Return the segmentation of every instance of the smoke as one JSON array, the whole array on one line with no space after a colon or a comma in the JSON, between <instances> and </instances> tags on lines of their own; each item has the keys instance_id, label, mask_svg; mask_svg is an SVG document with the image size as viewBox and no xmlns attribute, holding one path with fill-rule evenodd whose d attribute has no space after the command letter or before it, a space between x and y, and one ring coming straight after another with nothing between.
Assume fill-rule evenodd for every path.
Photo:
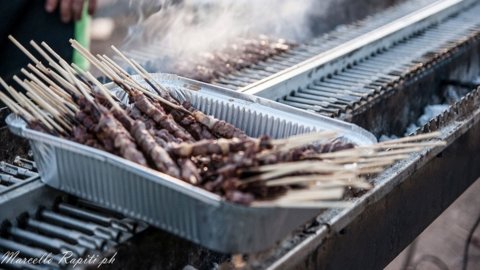
<instances>
[{"instance_id":1,"label":"smoke","mask_svg":"<svg viewBox=\"0 0 480 270\"><path fill-rule=\"evenodd\" d=\"M148 51L152 49L157 58L155 62L160 62L164 65L169 65L174 62L184 59L191 59L201 53L216 50L240 37L254 37L262 34L272 37L283 38L294 41L302 41L310 37L309 17L312 13L314 0L185 0L180 2L173 0L161 0L161 9L157 12L140 21L132 27L124 46L125 51L133 49ZM169 70L166 66L163 70ZM147 59L136 59L142 61Z\"/></svg>"}]
</instances>

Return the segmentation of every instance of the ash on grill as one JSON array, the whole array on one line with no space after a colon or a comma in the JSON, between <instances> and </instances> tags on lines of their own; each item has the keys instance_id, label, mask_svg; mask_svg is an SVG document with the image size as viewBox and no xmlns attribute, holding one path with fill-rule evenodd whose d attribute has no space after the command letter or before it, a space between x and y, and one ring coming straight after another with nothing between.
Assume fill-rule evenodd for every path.
<instances>
[{"instance_id":1,"label":"ash on grill","mask_svg":"<svg viewBox=\"0 0 480 270\"><path fill-rule=\"evenodd\" d=\"M181 104L174 98L139 65L112 47L151 87L155 94L133 79L118 65L106 56L94 56L72 39L72 45L102 72L125 91L131 100L128 106L119 102L99 81L88 72L83 71L74 65L70 66L46 44L41 44L58 61L54 60L32 40L33 47L50 63L51 68L47 68L31 54L27 53L36 66L28 65L37 76L25 70L21 70L30 80L21 81L17 76L13 77L27 92L32 101L1 80L2 85L20 105L0 92L0 98L17 114L24 118L32 129L62 137L115 154L141 165L150 167L218 194L235 203L246 204L271 205L273 199L277 205L310 205L314 202L316 207L345 206L340 200L344 197L346 188L367 189L372 187L362 176L380 172L395 161L406 158L406 154L418 151L425 147L444 145L442 141L424 142L414 142L434 138L439 134L427 134L366 147L356 147L337 138L337 134L327 131L274 140L266 136L251 138L233 125L204 114L186 102ZM11 38L23 51L27 52L23 46Z\"/></svg>"}]
</instances>

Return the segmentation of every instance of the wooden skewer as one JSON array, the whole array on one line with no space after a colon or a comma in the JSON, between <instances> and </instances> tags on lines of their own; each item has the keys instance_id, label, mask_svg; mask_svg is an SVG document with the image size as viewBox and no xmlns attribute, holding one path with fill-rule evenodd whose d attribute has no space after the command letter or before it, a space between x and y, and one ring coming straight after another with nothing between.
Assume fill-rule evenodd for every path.
<instances>
[{"instance_id":1,"label":"wooden skewer","mask_svg":"<svg viewBox=\"0 0 480 270\"><path fill-rule=\"evenodd\" d=\"M36 120L37 118L43 124L51 131L60 131L63 129L57 125L53 123L52 123L51 119L47 116L39 109L26 97L22 94L18 93L19 100L16 100L20 103L22 103L25 108L30 111L31 114L36 116Z\"/></svg>"},{"instance_id":2,"label":"wooden skewer","mask_svg":"<svg viewBox=\"0 0 480 270\"><path fill-rule=\"evenodd\" d=\"M360 147L352 149L343 150L335 152L319 154L316 157L324 159L330 158L343 157L358 156L371 155L375 151L379 149L402 149L415 148L413 149L429 147L442 146L446 145L446 142L442 141L428 141L426 142L409 143L389 144L381 144L373 145L366 147Z\"/></svg>"},{"instance_id":3,"label":"wooden skewer","mask_svg":"<svg viewBox=\"0 0 480 270\"><path fill-rule=\"evenodd\" d=\"M67 80L64 79L54 71L50 69L42 69L38 68L38 64L36 67L30 64L28 66L36 75L40 77L51 86L48 88L50 88L58 94L71 102L73 102L71 95L72 95L71 89L66 89L69 90L71 91L67 93L65 88L64 88L58 85ZM56 77L55 75L51 74L56 74ZM74 94L78 94L76 93L74 92Z\"/></svg>"},{"instance_id":4,"label":"wooden skewer","mask_svg":"<svg viewBox=\"0 0 480 270\"><path fill-rule=\"evenodd\" d=\"M373 155L371 156L379 157L383 156L387 156L401 154L409 154L423 150L422 149L422 147L413 147L411 148L407 148L395 150L386 150L382 149L381 151L377 152Z\"/></svg>"},{"instance_id":5,"label":"wooden skewer","mask_svg":"<svg viewBox=\"0 0 480 270\"><path fill-rule=\"evenodd\" d=\"M36 106L31 103L30 100L20 93L19 93L12 87L6 84L4 80L0 78L0 82L5 89L10 93L14 99L26 109L27 114L31 116L35 119L40 121L45 127L51 131L53 131L56 129L50 123L50 122L46 120L42 112L43 111L38 110L38 112Z\"/></svg>"},{"instance_id":6,"label":"wooden skewer","mask_svg":"<svg viewBox=\"0 0 480 270\"><path fill-rule=\"evenodd\" d=\"M26 81L25 83L30 86L41 99L57 110L60 114L61 115L66 115L73 116L72 112L68 110L67 109L61 101L62 100L56 99L57 98L51 96L49 91L45 91L42 87L35 82L33 81Z\"/></svg>"},{"instance_id":7,"label":"wooden skewer","mask_svg":"<svg viewBox=\"0 0 480 270\"><path fill-rule=\"evenodd\" d=\"M128 83L128 80L122 80L117 73L113 73L111 69L106 69L105 66L106 64L101 62L92 55L89 51L84 48L75 40L71 39L70 41L73 47L89 60L93 64L102 72L115 82L120 85L123 83ZM144 93L166 105L174 109L179 110L186 114L190 114L192 113L181 106L174 104L158 95L155 94L147 90L142 87L138 87L138 83L133 85L130 82L130 87L131 87Z\"/></svg>"},{"instance_id":8,"label":"wooden skewer","mask_svg":"<svg viewBox=\"0 0 480 270\"><path fill-rule=\"evenodd\" d=\"M46 61L51 63L55 63L55 61L39 46L35 41L31 40L30 41L30 45L37 50L37 51Z\"/></svg>"},{"instance_id":9,"label":"wooden skewer","mask_svg":"<svg viewBox=\"0 0 480 270\"><path fill-rule=\"evenodd\" d=\"M354 167L361 170L362 169L375 168L379 167L383 167L391 165L394 162L391 160L380 160L374 162L363 164L351 164L352 167ZM344 166L349 167L350 165L346 165Z\"/></svg>"},{"instance_id":10,"label":"wooden skewer","mask_svg":"<svg viewBox=\"0 0 480 270\"><path fill-rule=\"evenodd\" d=\"M20 43L12 36L10 34L8 37L12 43L24 53L41 71L46 73L48 72L48 68L43 65L43 63L34 56Z\"/></svg>"},{"instance_id":11,"label":"wooden skewer","mask_svg":"<svg viewBox=\"0 0 480 270\"><path fill-rule=\"evenodd\" d=\"M102 85L106 90L106 87L95 78L90 72L82 70L80 67L73 63L71 64L73 68L74 69L75 69L77 73L82 75L83 76L82 78L86 81L91 81L88 83L92 83L95 85ZM87 90L93 92L93 88L91 86L87 87L84 86L83 89L85 93ZM115 96L107 89L107 91L110 95L111 98L117 101L119 101L117 97Z\"/></svg>"},{"instance_id":12,"label":"wooden skewer","mask_svg":"<svg viewBox=\"0 0 480 270\"><path fill-rule=\"evenodd\" d=\"M111 78L113 78L114 81L122 81L124 80L121 75L118 74L108 63L104 61L100 61L99 64L100 65L104 68L103 69L109 73Z\"/></svg>"},{"instance_id":13,"label":"wooden skewer","mask_svg":"<svg viewBox=\"0 0 480 270\"><path fill-rule=\"evenodd\" d=\"M339 208L348 208L353 206L354 202L344 201L321 201L299 202L286 202L282 201L278 202L279 201L270 202L256 201L251 204L251 207L264 208L268 207L269 208L292 208L307 209L312 208L316 209Z\"/></svg>"},{"instance_id":14,"label":"wooden skewer","mask_svg":"<svg viewBox=\"0 0 480 270\"><path fill-rule=\"evenodd\" d=\"M127 57L119 50L114 46L112 45L111 47L117 55L118 55L132 67L147 83L149 83L152 88L156 91L158 95L161 95L161 93L159 89L151 82L150 81L149 77L140 69L135 65L134 61L131 60Z\"/></svg>"},{"instance_id":15,"label":"wooden skewer","mask_svg":"<svg viewBox=\"0 0 480 270\"><path fill-rule=\"evenodd\" d=\"M17 108L21 115L25 116L25 120L30 123L32 121L37 120L37 117L33 115L27 110L21 106L19 105L21 104L14 101L10 101L12 102L11 105Z\"/></svg>"},{"instance_id":16,"label":"wooden skewer","mask_svg":"<svg viewBox=\"0 0 480 270\"><path fill-rule=\"evenodd\" d=\"M390 144L395 144L409 142L423 140L435 138L439 138L441 135L441 133L439 132L430 132L432 133L421 134L413 136L406 137L398 139L378 143L383 145Z\"/></svg>"},{"instance_id":17,"label":"wooden skewer","mask_svg":"<svg viewBox=\"0 0 480 270\"><path fill-rule=\"evenodd\" d=\"M126 77L130 77L130 73L129 75L128 72L127 72L120 66L114 61L106 55L103 55L103 59L111 65L115 67L118 72L122 74Z\"/></svg>"},{"instance_id":18,"label":"wooden skewer","mask_svg":"<svg viewBox=\"0 0 480 270\"><path fill-rule=\"evenodd\" d=\"M122 79L122 78L110 68L109 68L107 64L103 63L97 59L89 51L84 48L76 41L72 39L70 41L73 47L78 51L84 56L95 66L102 72L115 82L120 85L123 80ZM144 90L142 88L135 88L140 90ZM145 91L150 92L146 90L145 90Z\"/></svg>"},{"instance_id":19,"label":"wooden skewer","mask_svg":"<svg viewBox=\"0 0 480 270\"><path fill-rule=\"evenodd\" d=\"M277 200L279 202L289 202L304 201L327 200L337 200L342 198L344 194L345 189L341 187L340 188L336 188L316 190L294 190L287 192L287 194Z\"/></svg>"},{"instance_id":20,"label":"wooden skewer","mask_svg":"<svg viewBox=\"0 0 480 270\"><path fill-rule=\"evenodd\" d=\"M72 63L71 66L75 69L77 73L82 75L84 80L88 81L88 80L95 85L99 84L106 89L110 96L112 98L116 101L120 102L120 100L112 93L101 83L93 76L90 72L82 70L81 68L74 63ZM93 90L92 87L88 87L88 89ZM89 75L86 74L88 73Z\"/></svg>"},{"instance_id":21,"label":"wooden skewer","mask_svg":"<svg viewBox=\"0 0 480 270\"><path fill-rule=\"evenodd\" d=\"M283 151L288 151L299 147L305 145L311 144L315 142L323 141L335 138L337 135L337 133L333 131L322 131L320 132L316 132L292 136L287 138L273 141L273 145L277 145L277 148Z\"/></svg>"},{"instance_id":22,"label":"wooden skewer","mask_svg":"<svg viewBox=\"0 0 480 270\"><path fill-rule=\"evenodd\" d=\"M67 101L63 99L63 98L56 95L54 91L50 91L52 90L47 86L38 78L24 69L22 67L21 72L35 83L36 84L33 85L38 87L37 92L42 95L45 99L50 101L60 110L64 113L67 114L71 114L73 113L69 110L68 110L66 105Z\"/></svg>"},{"instance_id":23,"label":"wooden skewer","mask_svg":"<svg viewBox=\"0 0 480 270\"><path fill-rule=\"evenodd\" d=\"M166 93L169 93L169 91L155 80L150 74L147 70L146 70L137 62L134 59L130 58L131 62L153 83L157 86L156 87Z\"/></svg>"},{"instance_id":24,"label":"wooden skewer","mask_svg":"<svg viewBox=\"0 0 480 270\"><path fill-rule=\"evenodd\" d=\"M31 98L44 109L50 113L60 124L58 126L57 124L54 120L49 117L39 109L38 110L47 120L51 120L50 122L52 125L54 127L59 131L65 134L67 134L67 132L60 126L61 125L64 126L67 130L71 131L71 126L66 123L61 117L61 114L54 108L44 100L36 94L34 90L27 84L24 82L22 82L16 75L12 78L20 85L26 90L27 90L27 95Z\"/></svg>"},{"instance_id":25,"label":"wooden skewer","mask_svg":"<svg viewBox=\"0 0 480 270\"><path fill-rule=\"evenodd\" d=\"M20 112L14 104L15 104L15 102L9 99L8 96L7 96L0 91L0 101L2 101L12 112L16 114L20 114Z\"/></svg>"},{"instance_id":26,"label":"wooden skewer","mask_svg":"<svg viewBox=\"0 0 480 270\"><path fill-rule=\"evenodd\" d=\"M8 106L11 111L16 114L23 118L25 121L29 123L35 120L31 114L26 111L21 107L14 101L9 98L8 96L1 92L0 93L0 99L4 104Z\"/></svg>"},{"instance_id":27,"label":"wooden skewer","mask_svg":"<svg viewBox=\"0 0 480 270\"><path fill-rule=\"evenodd\" d=\"M389 144L380 144L375 146L376 148L383 149L397 149L402 148L421 147L426 147L445 146L447 143L444 141L427 141L425 142L417 142L409 143Z\"/></svg>"},{"instance_id":28,"label":"wooden skewer","mask_svg":"<svg viewBox=\"0 0 480 270\"><path fill-rule=\"evenodd\" d=\"M311 182L320 181L343 180L348 180L353 179L357 177L357 174L350 172L341 172L343 173L324 174L302 175L294 176L290 176L282 178L277 178L271 179L266 181L266 183L292 183L302 182L306 182L313 181Z\"/></svg>"},{"instance_id":29,"label":"wooden skewer","mask_svg":"<svg viewBox=\"0 0 480 270\"><path fill-rule=\"evenodd\" d=\"M385 170L384 166L379 166L381 167L377 167L363 168L358 169L357 173L360 175L371 175L383 172Z\"/></svg>"},{"instance_id":30,"label":"wooden skewer","mask_svg":"<svg viewBox=\"0 0 480 270\"><path fill-rule=\"evenodd\" d=\"M73 94L79 96L82 94L76 89L76 87L59 75L54 72L50 71L49 70L49 74L63 87L60 89L69 91L69 94Z\"/></svg>"},{"instance_id":31,"label":"wooden skewer","mask_svg":"<svg viewBox=\"0 0 480 270\"><path fill-rule=\"evenodd\" d=\"M259 181L264 181L299 172L319 173L330 174L349 171L356 172L354 171L358 169L354 167L339 166L334 164L322 162L291 162L291 164L281 163L273 165L267 165L269 170L259 175L252 176L242 180L242 183L246 184ZM260 171L264 170L265 165L255 169ZM269 169L271 168L276 168L274 169Z\"/></svg>"},{"instance_id":32,"label":"wooden skewer","mask_svg":"<svg viewBox=\"0 0 480 270\"><path fill-rule=\"evenodd\" d=\"M121 78L120 82L125 84L133 88L134 89L142 89L145 87L142 85L137 81L133 79L130 75L114 62L105 56L97 55L98 58L102 59L102 64L103 64L107 67L113 72L117 74L117 76Z\"/></svg>"},{"instance_id":33,"label":"wooden skewer","mask_svg":"<svg viewBox=\"0 0 480 270\"><path fill-rule=\"evenodd\" d=\"M52 92L47 90L50 88L44 89L40 86L34 82L27 82L27 83L35 92L38 95L42 98L42 100L48 103L59 112L59 117L66 121L68 121L64 119L72 119L74 118L74 114L70 109L69 111L68 107L64 105L67 104L60 99L56 97L51 94ZM72 124L68 124L69 127Z\"/></svg>"},{"instance_id":34,"label":"wooden skewer","mask_svg":"<svg viewBox=\"0 0 480 270\"><path fill-rule=\"evenodd\" d=\"M44 102L33 94L33 92L27 92L27 96L31 98L45 110L49 113L55 118L57 122L53 121L55 120L50 117L46 118L51 120L52 125L60 131L66 134L66 133L65 129L71 132L72 128L72 127L65 122L59 115L57 115L55 111L52 111L51 107L50 107ZM56 125L58 121L59 125Z\"/></svg>"},{"instance_id":35,"label":"wooden skewer","mask_svg":"<svg viewBox=\"0 0 480 270\"><path fill-rule=\"evenodd\" d=\"M28 64L28 68L37 76L55 89L56 94L60 96L64 99L70 101L71 101L71 97L63 92L64 91L59 91L54 88L59 88L59 86L44 74L37 69L39 68L37 68L31 64Z\"/></svg>"},{"instance_id":36,"label":"wooden skewer","mask_svg":"<svg viewBox=\"0 0 480 270\"><path fill-rule=\"evenodd\" d=\"M281 178L267 181L265 184L267 186L279 186L299 184L311 184L315 183L320 184L331 184L348 186L352 186L364 189L368 189L372 187L372 185L361 178L357 178L357 176L353 174L350 176L343 176L340 174L336 175L327 175L329 176L321 175L316 175L294 176Z\"/></svg>"},{"instance_id":37,"label":"wooden skewer","mask_svg":"<svg viewBox=\"0 0 480 270\"><path fill-rule=\"evenodd\" d=\"M121 80L120 79L117 75L112 73L105 69L103 64L92 54L79 43L76 40L70 39L70 42L73 48L74 48L91 63L103 73L113 81L117 80Z\"/></svg>"},{"instance_id":38,"label":"wooden skewer","mask_svg":"<svg viewBox=\"0 0 480 270\"><path fill-rule=\"evenodd\" d=\"M62 76L66 79L68 80L68 77L66 71L49 56L45 51L32 40L30 43L34 48L41 56L45 58L51 67L52 67Z\"/></svg>"},{"instance_id":39,"label":"wooden skewer","mask_svg":"<svg viewBox=\"0 0 480 270\"><path fill-rule=\"evenodd\" d=\"M103 56L99 54L96 55L96 56L105 67L107 67L113 72L119 76L119 78L124 79L128 77L119 69L109 61Z\"/></svg>"},{"instance_id":40,"label":"wooden skewer","mask_svg":"<svg viewBox=\"0 0 480 270\"><path fill-rule=\"evenodd\" d=\"M89 71L83 73L84 77L85 76L96 85L98 89L102 94L111 104L117 111L124 111L118 103L112 97L112 95L110 91L94 77Z\"/></svg>"},{"instance_id":41,"label":"wooden skewer","mask_svg":"<svg viewBox=\"0 0 480 270\"><path fill-rule=\"evenodd\" d=\"M142 85L137 81L132 78L128 72L127 72L115 62L107 56L103 55L104 56L98 56L102 58L107 65L110 65L111 68L116 71L119 76L123 78L123 81L136 89L139 88L144 88L144 86Z\"/></svg>"},{"instance_id":42,"label":"wooden skewer","mask_svg":"<svg viewBox=\"0 0 480 270\"><path fill-rule=\"evenodd\" d=\"M313 190L328 188L341 187L347 187L360 189L364 190L368 190L372 188L373 187L372 185L361 178L357 178L359 179L353 179L348 181L342 180L335 180L327 181L315 182L307 187L308 189Z\"/></svg>"},{"instance_id":43,"label":"wooden skewer","mask_svg":"<svg viewBox=\"0 0 480 270\"><path fill-rule=\"evenodd\" d=\"M76 85L78 89L82 94L90 103L95 104L96 104L93 97L91 96L90 91L84 88L75 77L72 72L68 71L68 73L69 75Z\"/></svg>"},{"instance_id":44,"label":"wooden skewer","mask_svg":"<svg viewBox=\"0 0 480 270\"><path fill-rule=\"evenodd\" d=\"M291 136L283 139L277 139L273 141L273 144L276 145L285 144L289 143L294 142L297 140L302 140L315 141L327 139L331 139L332 137L336 137L337 133L334 131L321 131L319 132L312 132L296 135Z\"/></svg>"},{"instance_id":45,"label":"wooden skewer","mask_svg":"<svg viewBox=\"0 0 480 270\"><path fill-rule=\"evenodd\" d=\"M342 160L348 161L346 160L351 160L351 162L355 162L360 159L362 158L381 157L385 157L397 155L402 154L409 154L420 151L423 149L420 147L413 147L411 148L407 148L396 150L390 150L386 151L383 149L372 149L375 151L359 151L358 154L354 154L344 157L333 157L338 161ZM314 157L322 158L321 154L313 156ZM326 159L323 155L324 160L329 160L328 156Z\"/></svg>"},{"instance_id":46,"label":"wooden skewer","mask_svg":"<svg viewBox=\"0 0 480 270\"><path fill-rule=\"evenodd\" d=\"M19 104L24 105L20 100L19 93L12 87L6 84L6 82L2 79L0 77L0 82L2 85L9 93Z\"/></svg>"},{"instance_id":47,"label":"wooden skewer","mask_svg":"<svg viewBox=\"0 0 480 270\"><path fill-rule=\"evenodd\" d=\"M344 166L332 164L320 161L312 161L308 160L306 161L284 162L269 165L265 165L250 169L249 172L262 172L273 171L278 170L284 168L296 168L300 166L303 167L309 167L320 166L325 168L338 169L342 169L343 167Z\"/></svg>"},{"instance_id":48,"label":"wooden skewer","mask_svg":"<svg viewBox=\"0 0 480 270\"><path fill-rule=\"evenodd\" d=\"M27 119L36 119L39 117L34 117L35 113L32 114L27 110L21 107L24 106L28 106L28 104L24 104L24 102L18 92L10 86L6 84L6 83L0 76L0 83L10 94L17 102L16 104L15 101L10 101L12 102L12 106L17 108L22 114L26 116Z\"/></svg>"},{"instance_id":49,"label":"wooden skewer","mask_svg":"<svg viewBox=\"0 0 480 270\"><path fill-rule=\"evenodd\" d=\"M11 42L15 45L29 58L36 64L41 62L34 56L20 43L12 36L10 34L8 37Z\"/></svg>"},{"instance_id":50,"label":"wooden skewer","mask_svg":"<svg viewBox=\"0 0 480 270\"><path fill-rule=\"evenodd\" d=\"M140 91L146 95L151 97L168 106L173 109L180 111L188 115L191 115L192 113L183 107L179 105L173 104L173 103L169 101L146 89L142 87L138 87L140 88L133 88ZM136 86L132 84L127 81L126 83L131 87L135 87Z\"/></svg>"},{"instance_id":51,"label":"wooden skewer","mask_svg":"<svg viewBox=\"0 0 480 270\"><path fill-rule=\"evenodd\" d=\"M381 161L390 161L392 162L408 158L408 155L400 155L380 156L381 157L376 156L372 156L359 158L353 157L349 158L345 158L329 160L328 161L335 164L339 164L360 163L369 163Z\"/></svg>"},{"instance_id":52,"label":"wooden skewer","mask_svg":"<svg viewBox=\"0 0 480 270\"><path fill-rule=\"evenodd\" d=\"M68 64L66 60L65 60L52 49L47 43L43 42L41 44L49 53L55 57L60 64L63 69L68 72L74 74L73 79L76 79L75 75L79 74L78 73L73 67ZM87 84L80 80L79 82L78 79L76 83L78 83L82 84L84 88L88 89L89 87ZM68 74L66 74L66 78L73 78ZM70 82L73 84L74 84L74 82Z\"/></svg>"},{"instance_id":53,"label":"wooden skewer","mask_svg":"<svg viewBox=\"0 0 480 270\"><path fill-rule=\"evenodd\" d=\"M385 162L390 162L392 163L399 160L403 160L409 157L409 155L390 155L392 156L379 157L363 158L357 161L357 163L362 164L370 163Z\"/></svg>"},{"instance_id":54,"label":"wooden skewer","mask_svg":"<svg viewBox=\"0 0 480 270\"><path fill-rule=\"evenodd\" d=\"M67 70L71 70L69 71L76 75L77 73L74 69L70 67L66 61L49 46L46 42L42 41L41 44L51 55L56 58L59 63L63 63L64 64L63 67Z\"/></svg>"},{"instance_id":55,"label":"wooden skewer","mask_svg":"<svg viewBox=\"0 0 480 270\"><path fill-rule=\"evenodd\" d=\"M192 113L181 106L174 104L167 100L162 97L162 92L169 95L169 91L157 82L143 67L134 60L126 57L122 52L112 45L111 48L123 59L129 64L130 64L135 71L145 80L158 95L154 96L157 100L170 107L174 109L179 110L189 115ZM144 87L140 87L139 90Z\"/></svg>"}]
</instances>

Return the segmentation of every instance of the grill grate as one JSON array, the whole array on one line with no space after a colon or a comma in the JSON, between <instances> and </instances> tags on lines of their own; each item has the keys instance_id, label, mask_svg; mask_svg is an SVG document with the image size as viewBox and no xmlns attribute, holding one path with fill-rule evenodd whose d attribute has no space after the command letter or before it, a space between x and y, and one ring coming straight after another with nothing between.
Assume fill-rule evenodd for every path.
<instances>
[{"instance_id":1,"label":"grill grate","mask_svg":"<svg viewBox=\"0 0 480 270\"><path fill-rule=\"evenodd\" d=\"M416 69L423 68L425 64L456 47L463 41L472 40L472 37L480 37L480 18L477 14L480 10L480 6L478 5L457 17L452 18L441 24L435 25L406 39L401 41L390 47L377 52L366 58L347 65L344 69L323 77L308 84L292 90L290 94L278 99L279 102L299 108L317 112L327 116L338 117L342 114L348 113L369 102L376 96L383 94L392 85L399 82L409 74Z\"/></svg>"},{"instance_id":2,"label":"grill grate","mask_svg":"<svg viewBox=\"0 0 480 270\"><path fill-rule=\"evenodd\" d=\"M12 165L5 162L4 161L0 162L0 195L2 195L13 189L25 184L33 181L38 178L38 174L36 170L34 162L28 161L24 159L17 157L17 163L19 166Z\"/></svg>"},{"instance_id":3,"label":"grill grate","mask_svg":"<svg viewBox=\"0 0 480 270\"><path fill-rule=\"evenodd\" d=\"M0 169L2 173L2 194L7 194L7 199L1 207L12 207L10 200L16 200L14 209L8 209L17 213L17 217L4 220L0 229L0 257L2 262L0 268L17 269L60 269L72 267L72 265L65 264L64 253L75 258L99 258L94 261L98 264L103 257L113 253L117 246L146 229L147 225L125 217L87 202L71 197L66 197L57 192L49 192L45 186L39 183L38 176L34 162L17 157L14 163L20 166L11 165L5 162L0 162ZM7 259L18 251L17 259L46 258L49 254L51 261L49 265L41 264L27 264ZM38 193L46 193L39 197ZM19 201L23 205L18 205Z\"/></svg>"},{"instance_id":4,"label":"grill grate","mask_svg":"<svg viewBox=\"0 0 480 270\"><path fill-rule=\"evenodd\" d=\"M147 225L123 217L96 207L86 202L80 201L70 201L61 198L50 208L39 207L35 212L21 214L15 223L4 221L2 226L0 240L0 253L7 254L19 251L19 258L41 258L49 253L53 263L48 267L59 268L69 267L62 258L66 254L75 258L86 258L91 255L100 258L112 252L117 245L124 242L145 229ZM13 268L19 268L18 263L6 261L4 265Z\"/></svg>"}]
</instances>

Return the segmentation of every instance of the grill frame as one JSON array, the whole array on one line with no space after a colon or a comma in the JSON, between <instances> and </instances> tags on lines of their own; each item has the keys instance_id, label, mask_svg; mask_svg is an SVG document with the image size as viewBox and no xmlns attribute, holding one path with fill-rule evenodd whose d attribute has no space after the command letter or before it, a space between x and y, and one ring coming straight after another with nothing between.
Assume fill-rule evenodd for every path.
<instances>
[{"instance_id":1,"label":"grill frame","mask_svg":"<svg viewBox=\"0 0 480 270\"><path fill-rule=\"evenodd\" d=\"M364 204L344 213L329 212L320 216L320 225L312 229L313 233L275 259L271 264L262 265L262 268L273 269L289 269L293 268L310 269L354 269L361 265L366 269L382 269L407 246L480 176L480 144L477 139L480 132L480 88L477 88L453 106L448 118L443 114L430 121L441 125L425 125L421 131L439 130L449 145L430 152L426 152L397 164L375 178L375 182L385 182L375 186L383 192L369 191L376 196L364 196ZM368 249L358 247L373 247Z\"/></svg>"}]
</instances>

